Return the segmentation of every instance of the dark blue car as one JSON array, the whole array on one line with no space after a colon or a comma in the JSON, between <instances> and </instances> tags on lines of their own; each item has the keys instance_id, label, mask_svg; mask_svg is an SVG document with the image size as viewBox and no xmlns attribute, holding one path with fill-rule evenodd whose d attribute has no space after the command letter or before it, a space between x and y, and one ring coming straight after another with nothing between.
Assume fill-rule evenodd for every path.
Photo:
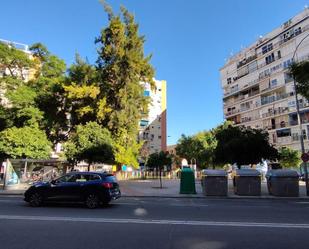
<instances>
[{"instance_id":1,"label":"dark blue car","mask_svg":"<svg viewBox=\"0 0 309 249\"><path fill-rule=\"evenodd\" d=\"M39 182L33 185L25 192L24 196L25 196L24 200L34 207L41 206L44 202L49 201L84 202L88 208L97 208L101 204L107 205L112 200L120 198L121 194L116 178L111 174L96 172L72 172L50 182Z\"/></svg>"}]
</instances>

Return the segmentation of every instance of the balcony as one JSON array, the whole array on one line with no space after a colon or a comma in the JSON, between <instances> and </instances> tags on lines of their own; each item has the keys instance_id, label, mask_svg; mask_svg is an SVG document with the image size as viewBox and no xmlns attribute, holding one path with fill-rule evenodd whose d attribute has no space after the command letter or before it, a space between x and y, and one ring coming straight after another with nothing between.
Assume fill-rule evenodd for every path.
<instances>
[{"instance_id":1,"label":"balcony","mask_svg":"<svg viewBox=\"0 0 309 249\"><path fill-rule=\"evenodd\" d=\"M291 136L287 136L285 137L278 137L277 139L277 143L280 144L288 144L292 143L292 137Z\"/></svg>"},{"instance_id":2,"label":"balcony","mask_svg":"<svg viewBox=\"0 0 309 249\"><path fill-rule=\"evenodd\" d=\"M252 55L254 56L251 56L247 58L246 58L238 63L237 65L237 69L243 66L256 59L257 57L257 55Z\"/></svg>"},{"instance_id":3,"label":"balcony","mask_svg":"<svg viewBox=\"0 0 309 249\"><path fill-rule=\"evenodd\" d=\"M265 118L275 116L281 114L287 113L289 112L289 108L287 107L284 108L280 107L278 108L272 109L272 110L266 113L264 113L262 114L262 118Z\"/></svg>"},{"instance_id":4,"label":"balcony","mask_svg":"<svg viewBox=\"0 0 309 249\"><path fill-rule=\"evenodd\" d=\"M281 100L294 95L294 94L292 91L291 93L277 94L279 95L268 96L263 98L262 96L261 101L261 105L264 105L275 102L276 101Z\"/></svg>"},{"instance_id":5,"label":"balcony","mask_svg":"<svg viewBox=\"0 0 309 249\"><path fill-rule=\"evenodd\" d=\"M241 111L238 109L234 109L230 111L224 113L226 117L239 113Z\"/></svg>"}]
</instances>

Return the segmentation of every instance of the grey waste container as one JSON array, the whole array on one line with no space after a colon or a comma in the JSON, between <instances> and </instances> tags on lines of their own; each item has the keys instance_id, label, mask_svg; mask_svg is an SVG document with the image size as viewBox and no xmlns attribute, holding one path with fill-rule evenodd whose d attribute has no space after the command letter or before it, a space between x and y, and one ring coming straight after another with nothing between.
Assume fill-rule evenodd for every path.
<instances>
[{"instance_id":1,"label":"grey waste container","mask_svg":"<svg viewBox=\"0 0 309 249\"><path fill-rule=\"evenodd\" d=\"M282 169L279 169L275 170L269 170L266 175L268 190L269 194L276 196L287 197L298 197L299 195L299 176L297 172L298 171L292 170Z\"/></svg>"},{"instance_id":2,"label":"grey waste container","mask_svg":"<svg viewBox=\"0 0 309 249\"><path fill-rule=\"evenodd\" d=\"M227 178L227 172L223 170L203 170L202 173L202 181L201 181L203 193L206 196L227 196L228 183Z\"/></svg>"},{"instance_id":3,"label":"grey waste container","mask_svg":"<svg viewBox=\"0 0 309 249\"><path fill-rule=\"evenodd\" d=\"M260 172L254 169L239 169L241 170L236 170L233 181L234 183L234 193L238 195L251 196L257 196L261 195L261 177Z\"/></svg>"}]
</instances>

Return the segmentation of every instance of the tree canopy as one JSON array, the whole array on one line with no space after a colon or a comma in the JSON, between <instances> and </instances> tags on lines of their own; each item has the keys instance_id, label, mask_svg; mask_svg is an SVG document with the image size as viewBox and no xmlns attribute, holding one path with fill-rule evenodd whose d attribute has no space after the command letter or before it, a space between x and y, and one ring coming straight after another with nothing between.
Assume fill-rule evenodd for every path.
<instances>
[{"instance_id":1,"label":"tree canopy","mask_svg":"<svg viewBox=\"0 0 309 249\"><path fill-rule=\"evenodd\" d=\"M142 111L148 109L149 99L143 95L144 88L141 83L147 82L153 85L154 70L150 63L151 56L144 56L144 47L145 38L138 33L139 25L134 21L134 16L122 7L120 15L114 15L110 7L105 5L109 15L109 25L102 29L101 33L96 41L98 52L97 67L99 78L99 82L100 93L98 97L105 113L101 113L102 119L101 123L106 125L111 132L116 143L116 161L120 164L130 164L134 166L138 165L137 158L138 152L142 145L137 142L138 126Z\"/></svg>"},{"instance_id":2,"label":"tree canopy","mask_svg":"<svg viewBox=\"0 0 309 249\"><path fill-rule=\"evenodd\" d=\"M273 146L269 144L268 132L263 130L246 127L238 127L229 125L229 126L219 130L215 135L218 143L215 152L216 163L220 164L233 163L237 163L238 166L242 165L259 163L263 159L268 159L273 160L277 158L277 150Z\"/></svg>"},{"instance_id":3,"label":"tree canopy","mask_svg":"<svg viewBox=\"0 0 309 249\"><path fill-rule=\"evenodd\" d=\"M213 131L203 131L205 132L200 132L192 136L188 136L182 135L177 144L176 149L177 155L186 159L193 162L195 161L199 168L207 168L213 166L214 160L214 151L216 147L217 143Z\"/></svg>"},{"instance_id":4,"label":"tree canopy","mask_svg":"<svg viewBox=\"0 0 309 249\"><path fill-rule=\"evenodd\" d=\"M0 107L0 131L6 131L12 128L40 129L45 132L48 140L53 144L67 141L66 153L70 160L85 160L89 162L104 161L114 161L118 164L125 164L138 167L138 155L142 144L137 141L139 122L143 112L148 109L149 98L145 97L143 83L147 82L153 87L154 70L150 63L151 55L145 56L144 51L145 37L139 34L139 26L135 21L134 16L123 7L119 15L115 15L110 6L105 4L105 9L108 14L109 23L101 31L95 42L98 53L97 61L93 64L83 59L77 53L75 62L67 69L65 62L53 54L42 43L36 43L30 46L30 53L22 51L10 45L0 43L0 69L5 73L0 79L0 87L5 93L5 100L7 104ZM102 143L89 145L90 140L93 144L94 135L100 138ZM98 151L106 151L108 155L101 154L101 159ZM112 140L113 142L102 142Z\"/></svg>"},{"instance_id":5,"label":"tree canopy","mask_svg":"<svg viewBox=\"0 0 309 249\"><path fill-rule=\"evenodd\" d=\"M98 124L94 122L89 122L84 125L78 125L75 133L71 137L65 145L65 153L67 158L70 162L81 161L86 161L89 165L95 163L114 163L113 144L111 135L109 131L105 128L103 128Z\"/></svg>"},{"instance_id":6,"label":"tree canopy","mask_svg":"<svg viewBox=\"0 0 309 249\"><path fill-rule=\"evenodd\" d=\"M296 81L296 88L297 92L301 94L303 96L308 100L309 100L309 61L305 61L303 62L297 63L293 63L290 67L290 71L291 73L294 77Z\"/></svg>"},{"instance_id":7,"label":"tree canopy","mask_svg":"<svg viewBox=\"0 0 309 249\"><path fill-rule=\"evenodd\" d=\"M285 168L289 168L293 167L295 168L299 166L301 162L300 153L301 152L285 147L281 148L280 148L278 152L278 157L280 165Z\"/></svg>"},{"instance_id":8,"label":"tree canopy","mask_svg":"<svg viewBox=\"0 0 309 249\"><path fill-rule=\"evenodd\" d=\"M172 162L172 157L167 152L161 151L162 152L154 153L150 154L147 160L146 165L148 168L152 169L156 169L161 171L162 170L164 166L171 166Z\"/></svg>"},{"instance_id":9,"label":"tree canopy","mask_svg":"<svg viewBox=\"0 0 309 249\"><path fill-rule=\"evenodd\" d=\"M51 151L51 144L48 140L44 132L39 129L40 128L34 127L21 127L23 128L12 127L0 132L0 154L12 158L21 158L46 159L50 157Z\"/></svg>"}]
</instances>

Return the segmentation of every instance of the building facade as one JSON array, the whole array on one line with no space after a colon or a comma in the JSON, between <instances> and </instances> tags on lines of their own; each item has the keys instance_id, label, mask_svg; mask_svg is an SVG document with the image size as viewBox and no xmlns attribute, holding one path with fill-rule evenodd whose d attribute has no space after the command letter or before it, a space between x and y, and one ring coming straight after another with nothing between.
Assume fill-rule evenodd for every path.
<instances>
[{"instance_id":1,"label":"building facade","mask_svg":"<svg viewBox=\"0 0 309 249\"><path fill-rule=\"evenodd\" d=\"M167 121L166 114L167 106L166 102L167 94L166 81L162 80L155 80L155 89L151 89L150 84L144 84L144 96L150 97L150 102L148 110L148 113L144 114L143 118L140 120L139 129L139 140L144 142L141 155L145 157L153 153L162 151L166 151L167 145L167 131L166 133Z\"/></svg>"},{"instance_id":2,"label":"building facade","mask_svg":"<svg viewBox=\"0 0 309 249\"><path fill-rule=\"evenodd\" d=\"M241 125L254 128L264 129L269 132L270 142L277 147L289 147L295 149L300 150L300 143L299 139L300 135L296 112L295 92L293 79L289 74L289 67L293 60L298 62L302 61L309 60L309 38L304 37L309 34L309 10L308 8L289 20L279 27L263 37L261 37L249 47L241 51L227 60L224 66L220 69L221 83L223 90L223 100L224 116L226 120L232 121L237 125ZM309 129L309 104L307 100L299 95L299 103L306 151L309 149L308 141Z\"/></svg>"}]
</instances>

